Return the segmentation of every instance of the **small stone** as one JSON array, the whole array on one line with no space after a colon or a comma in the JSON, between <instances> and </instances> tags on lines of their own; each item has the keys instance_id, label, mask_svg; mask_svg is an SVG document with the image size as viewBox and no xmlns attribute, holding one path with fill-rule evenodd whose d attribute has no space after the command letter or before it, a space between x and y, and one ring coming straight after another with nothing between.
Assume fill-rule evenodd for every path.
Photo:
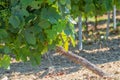
<instances>
[{"instance_id":1,"label":"small stone","mask_svg":"<svg viewBox=\"0 0 120 80\"><path fill-rule=\"evenodd\" d=\"M0 80L8 80L8 78L9 77L5 76Z\"/></svg>"}]
</instances>

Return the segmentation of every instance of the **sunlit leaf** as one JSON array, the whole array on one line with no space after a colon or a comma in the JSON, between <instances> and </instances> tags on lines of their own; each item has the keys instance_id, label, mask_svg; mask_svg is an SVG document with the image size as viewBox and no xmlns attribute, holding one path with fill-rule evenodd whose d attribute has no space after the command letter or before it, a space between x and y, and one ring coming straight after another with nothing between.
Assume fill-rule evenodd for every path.
<instances>
[{"instance_id":1,"label":"sunlit leaf","mask_svg":"<svg viewBox=\"0 0 120 80\"><path fill-rule=\"evenodd\" d=\"M65 50L68 51L69 43L68 41L65 41L64 46Z\"/></svg>"},{"instance_id":2,"label":"sunlit leaf","mask_svg":"<svg viewBox=\"0 0 120 80\"><path fill-rule=\"evenodd\" d=\"M9 56L8 55L4 55L2 59L0 60L0 64L1 66L0 67L5 67L3 68L8 69L10 64L10 60L11 60Z\"/></svg>"}]
</instances>

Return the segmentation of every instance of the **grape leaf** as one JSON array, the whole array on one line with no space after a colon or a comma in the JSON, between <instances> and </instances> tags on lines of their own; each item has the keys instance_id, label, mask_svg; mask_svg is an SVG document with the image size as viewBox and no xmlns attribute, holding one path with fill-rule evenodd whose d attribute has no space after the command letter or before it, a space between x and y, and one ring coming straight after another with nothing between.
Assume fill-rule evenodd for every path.
<instances>
[{"instance_id":1,"label":"grape leaf","mask_svg":"<svg viewBox=\"0 0 120 80\"><path fill-rule=\"evenodd\" d=\"M7 31L4 29L0 29L0 39L6 38L8 35Z\"/></svg>"},{"instance_id":2,"label":"grape leaf","mask_svg":"<svg viewBox=\"0 0 120 80\"><path fill-rule=\"evenodd\" d=\"M16 16L10 16L9 20L9 24L10 22L14 28L18 28L20 24L20 21L18 17Z\"/></svg>"},{"instance_id":3,"label":"grape leaf","mask_svg":"<svg viewBox=\"0 0 120 80\"><path fill-rule=\"evenodd\" d=\"M52 7L48 8L47 10L47 8L43 8L41 12L41 17L42 19L46 19L52 24L58 23L57 22L60 18L60 16L58 12L57 13L56 8Z\"/></svg>"},{"instance_id":4,"label":"grape leaf","mask_svg":"<svg viewBox=\"0 0 120 80\"><path fill-rule=\"evenodd\" d=\"M27 7L33 0L20 0L20 1L23 6L23 7Z\"/></svg>"},{"instance_id":5,"label":"grape leaf","mask_svg":"<svg viewBox=\"0 0 120 80\"><path fill-rule=\"evenodd\" d=\"M2 67L6 69L8 69L10 64L10 60L11 60L9 56L8 55L4 55L2 59L0 61L0 67ZM0 58L1 58L1 57L0 56Z\"/></svg>"},{"instance_id":6,"label":"grape leaf","mask_svg":"<svg viewBox=\"0 0 120 80\"><path fill-rule=\"evenodd\" d=\"M22 8L20 12L21 16L25 16L28 17L29 15L28 11L27 10L23 8L23 10Z\"/></svg>"},{"instance_id":7,"label":"grape leaf","mask_svg":"<svg viewBox=\"0 0 120 80\"><path fill-rule=\"evenodd\" d=\"M54 40L57 34L57 32L53 30L47 30L45 31L47 34L48 39L50 39Z\"/></svg>"},{"instance_id":8,"label":"grape leaf","mask_svg":"<svg viewBox=\"0 0 120 80\"><path fill-rule=\"evenodd\" d=\"M69 43L68 41L65 41L64 46L65 50L68 51Z\"/></svg>"},{"instance_id":9,"label":"grape leaf","mask_svg":"<svg viewBox=\"0 0 120 80\"><path fill-rule=\"evenodd\" d=\"M27 31L26 30L24 35L26 40L28 44L35 45L36 44L36 40L35 36L31 33Z\"/></svg>"},{"instance_id":10,"label":"grape leaf","mask_svg":"<svg viewBox=\"0 0 120 80\"><path fill-rule=\"evenodd\" d=\"M51 25L48 21L44 20L41 20L38 24L41 28L46 29L50 27Z\"/></svg>"},{"instance_id":11,"label":"grape leaf","mask_svg":"<svg viewBox=\"0 0 120 80\"><path fill-rule=\"evenodd\" d=\"M39 9L41 5L42 1L32 1L30 4L31 7L35 9Z\"/></svg>"}]
</instances>

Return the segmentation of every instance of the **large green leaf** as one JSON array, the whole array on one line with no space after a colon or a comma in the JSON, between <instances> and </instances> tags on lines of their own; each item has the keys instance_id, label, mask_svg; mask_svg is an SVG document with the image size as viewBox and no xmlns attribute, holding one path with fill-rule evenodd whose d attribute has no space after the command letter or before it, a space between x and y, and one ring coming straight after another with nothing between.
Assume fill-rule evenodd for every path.
<instances>
[{"instance_id":1,"label":"large green leaf","mask_svg":"<svg viewBox=\"0 0 120 80\"><path fill-rule=\"evenodd\" d=\"M39 23L39 25L42 29L46 29L50 27L51 26L50 22L49 22L45 20L41 20Z\"/></svg>"},{"instance_id":2,"label":"large green leaf","mask_svg":"<svg viewBox=\"0 0 120 80\"><path fill-rule=\"evenodd\" d=\"M8 35L7 31L4 29L0 29L0 39L6 38Z\"/></svg>"},{"instance_id":3,"label":"large green leaf","mask_svg":"<svg viewBox=\"0 0 120 80\"><path fill-rule=\"evenodd\" d=\"M30 44L35 45L36 43L36 37L31 33L27 31L26 30L24 36L25 34L25 38L28 44Z\"/></svg>"},{"instance_id":4,"label":"large green leaf","mask_svg":"<svg viewBox=\"0 0 120 80\"><path fill-rule=\"evenodd\" d=\"M27 7L33 0L20 0L20 1L23 6L23 7Z\"/></svg>"},{"instance_id":5,"label":"large green leaf","mask_svg":"<svg viewBox=\"0 0 120 80\"><path fill-rule=\"evenodd\" d=\"M23 10L22 8L20 12L21 16L27 16L28 18L29 14L27 10L23 8Z\"/></svg>"},{"instance_id":6,"label":"large green leaf","mask_svg":"<svg viewBox=\"0 0 120 80\"><path fill-rule=\"evenodd\" d=\"M18 28L20 24L20 21L18 17L16 16L12 16L14 15L10 16L9 21L9 22L14 28Z\"/></svg>"},{"instance_id":7,"label":"large green leaf","mask_svg":"<svg viewBox=\"0 0 120 80\"><path fill-rule=\"evenodd\" d=\"M42 1L32 1L30 4L31 7L35 9L40 9Z\"/></svg>"},{"instance_id":8,"label":"large green leaf","mask_svg":"<svg viewBox=\"0 0 120 80\"><path fill-rule=\"evenodd\" d=\"M57 13L56 8L52 7L48 8L43 8L41 12L41 18L43 19L47 19L50 23L55 24L53 23L57 23L57 22L60 18L60 16L58 12Z\"/></svg>"}]
</instances>

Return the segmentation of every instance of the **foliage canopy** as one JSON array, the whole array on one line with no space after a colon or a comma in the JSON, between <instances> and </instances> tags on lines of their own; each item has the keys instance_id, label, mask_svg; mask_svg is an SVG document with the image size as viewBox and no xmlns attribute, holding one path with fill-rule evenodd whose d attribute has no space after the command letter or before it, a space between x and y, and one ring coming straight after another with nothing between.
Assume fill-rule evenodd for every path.
<instances>
[{"instance_id":1,"label":"foliage canopy","mask_svg":"<svg viewBox=\"0 0 120 80\"><path fill-rule=\"evenodd\" d=\"M113 5L118 5L118 1L120 4L120 0L4 0L0 2L0 50L0 67L4 67L7 68L7 67L10 63L10 54L15 55L16 60L28 61L28 60L32 62L33 66L34 65L40 64L41 56L43 54L47 52L48 50L55 49L56 46L63 46L67 51L70 43L75 47L74 27L74 23L73 25L70 20L70 16L74 18L75 18L82 14L83 16L84 17L89 16L100 15L104 14L107 10L111 10Z\"/></svg>"}]
</instances>

